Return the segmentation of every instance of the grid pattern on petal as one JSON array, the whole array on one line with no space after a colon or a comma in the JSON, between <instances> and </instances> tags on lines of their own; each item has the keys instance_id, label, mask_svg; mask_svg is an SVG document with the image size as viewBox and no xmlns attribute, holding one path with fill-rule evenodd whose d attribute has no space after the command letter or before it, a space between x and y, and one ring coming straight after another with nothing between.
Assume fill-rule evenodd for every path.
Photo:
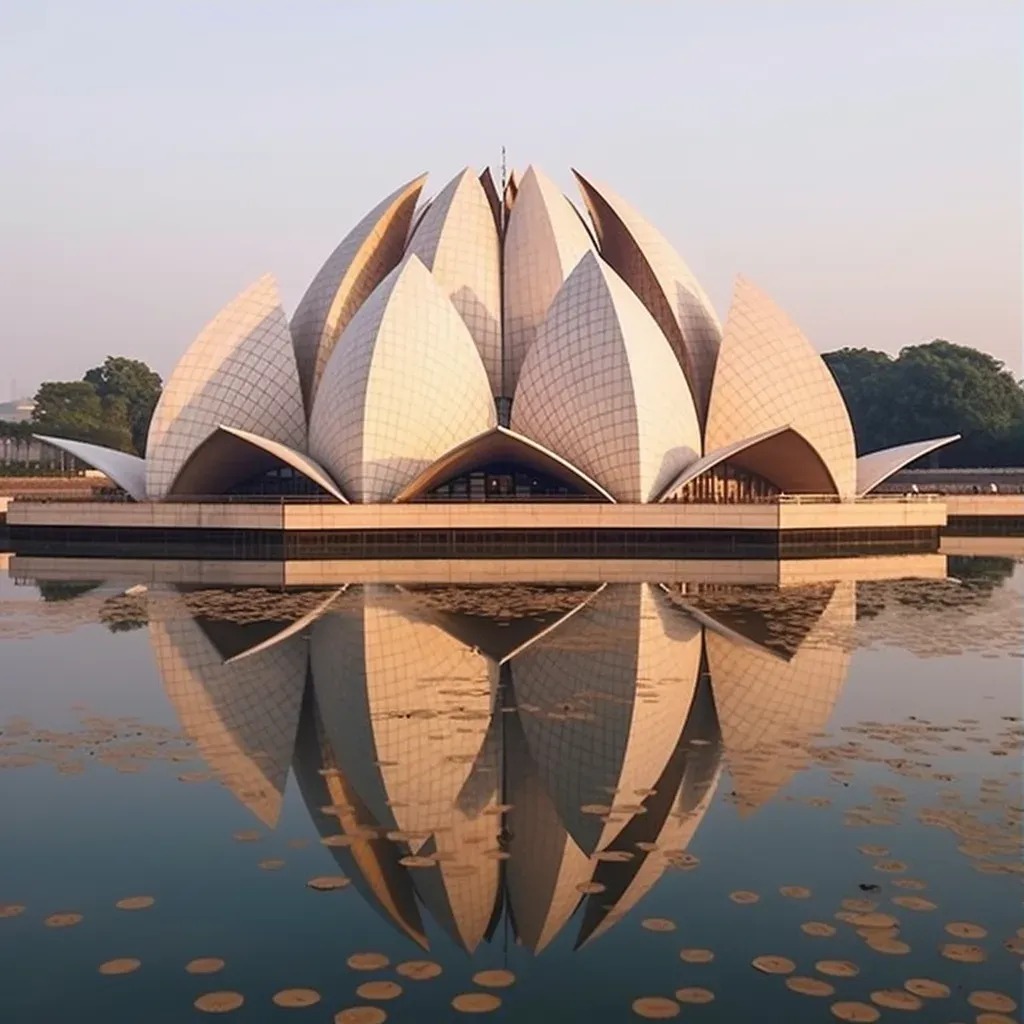
<instances>
[{"instance_id":1,"label":"grid pattern on petal","mask_svg":"<svg viewBox=\"0 0 1024 1024\"><path fill-rule=\"evenodd\" d=\"M307 657L305 642L295 637L237 663L227 664L177 596L161 592L153 595L150 605L150 637L163 686L183 728L209 767L238 800L262 822L273 828L279 816L286 780L293 753L306 674Z\"/></svg>"},{"instance_id":2,"label":"grid pattern on petal","mask_svg":"<svg viewBox=\"0 0 1024 1024\"><path fill-rule=\"evenodd\" d=\"M500 252L493 211L480 182L468 168L446 186L435 198L413 235L407 250L420 258L460 314L476 344L494 395L501 394Z\"/></svg>"},{"instance_id":3,"label":"grid pattern on petal","mask_svg":"<svg viewBox=\"0 0 1024 1024\"><path fill-rule=\"evenodd\" d=\"M225 307L194 341L169 378L153 416L147 444L147 489L150 498L160 499L168 493L177 474L192 453L219 425L235 427L304 451L306 438L305 414L288 324L281 305L276 281L266 274Z\"/></svg>"},{"instance_id":4,"label":"grid pattern on petal","mask_svg":"<svg viewBox=\"0 0 1024 1024\"><path fill-rule=\"evenodd\" d=\"M708 630L706 636L707 659L726 755L730 763L741 808L749 810L769 800L806 762L813 737L826 726L842 689L851 657L841 634L855 622L855 583L838 583L821 617L789 661L749 645L741 644Z\"/></svg>"},{"instance_id":5,"label":"grid pattern on petal","mask_svg":"<svg viewBox=\"0 0 1024 1024\"><path fill-rule=\"evenodd\" d=\"M576 175L598 232L601 255L629 285L661 327L686 375L702 420L706 413L709 394L722 332L710 300L686 264L664 237L632 207L609 189Z\"/></svg>"},{"instance_id":6,"label":"grid pattern on petal","mask_svg":"<svg viewBox=\"0 0 1024 1024\"><path fill-rule=\"evenodd\" d=\"M384 199L354 227L328 258L310 285L297 307L291 325L297 362L307 408L311 408L314 395L333 348L352 317L378 284L397 264L401 257L418 198L425 178L425 174L406 184Z\"/></svg>"},{"instance_id":7,"label":"grid pattern on petal","mask_svg":"<svg viewBox=\"0 0 1024 1024\"><path fill-rule=\"evenodd\" d=\"M606 823L580 809L587 804L642 803L637 791L652 787L659 778L681 734L694 692L701 649L699 629L670 609L661 608L649 585L610 585L568 621L515 658L512 671L516 697L529 749L565 826L584 852L590 853L607 846L629 818L626 813Z\"/></svg>"},{"instance_id":8,"label":"grid pattern on petal","mask_svg":"<svg viewBox=\"0 0 1024 1024\"><path fill-rule=\"evenodd\" d=\"M838 387L823 360L792 321L765 294L741 277L737 282L714 377L705 437L705 450L710 451L779 426L790 425L816 449L832 475L840 495L851 496L855 493L856 473L854 440L850 419Z\"/></svg>"},{"instance_id":9,"label":"grid pattern on petal","mask_svg":"<svg viewBox=\"0 0 1024 1024\"><path fill-rule=\"evenodd\" d=\"M496 889L496 862L480 856L495 845L499 818L494 814L466 813L460 805L459 796L473 771L490 773L494 784L493 803L497 795L497 763L481 764L493 708L494 664L433 625L405 615L402 597L388 587L365 587L363 606L356 615L327 615L314 627L313 664L318 703L341 767L378 822L386 827L432 836L436 849L450 856L442 867L443 887L432 895L439 918L450 920L459 941L470 949L480 941L491 915ZM420 851L426 839L409 841L411 850ZM452 865L478 865L472 875Z\"/></svg>"},{"instance_id":10,"label":"grid pattern on petal","mask_svg":"<svg viewBox=\"0 0 1024 1024\"><path fill-rule=\"evenodd\" d=\"M593 242L576 212L550 179L532 167L526 172L515 196L504 243L504 388L507 396L514 395L521 368L552 302L562 284L585 254L593 249Z\"/></svg>"},{"instance_id":11,"label":"grid pattern on petal","mask_svg":"<svg viewBox=\"0 0 1024 1024\"><path fill-rule=\"evenodd\" d=\"M559 454L607 489L618 501L641 502L651 501L700 453L700 430L690 390L676 360L654 320L629 288L593 252L584 257L561 289L524 364L512 411L512 428Z\"/></svg>"},{"instance_id":12,"label":"grid pattern on petal","mask_svg":"<svg viewBox=\"0 0 1024 1024\"><path fill-rule=\"evenodd\" d=\"M495 425L495 408L487 376L472 337L456 310L418 258L411 254L382 284L352 320L327 367L315 400L310 425L310 453L337 481L348 498L359 503L391 501L406 484L447 451Z\"/></svg>"}]
</instances>

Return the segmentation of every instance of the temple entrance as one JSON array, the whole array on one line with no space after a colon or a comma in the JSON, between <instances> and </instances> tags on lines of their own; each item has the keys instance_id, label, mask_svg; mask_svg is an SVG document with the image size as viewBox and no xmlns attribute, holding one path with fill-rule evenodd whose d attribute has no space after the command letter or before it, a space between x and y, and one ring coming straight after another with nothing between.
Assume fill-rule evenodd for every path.
<instances>
[{"instance_id":1,"label":"temple entrance","mask_svg":"<svg viewBox=\"0 0 1024 1024\"><path fill-rule=\"evenodd\" d=\"M669 500L685 503L735 504L754 503L773 499L781 493L780 489L764 477L726 462L715 466L687 483Z\"/></svg>"},{"instance_id":2,"label":"temple entrance","mask_svg":"<svg viewBox=\"0 0 1024 1024\"><path fill-rule=\"evenodd\" d=\"M478 502L505 502L539 500L576 502L596 499L579 488L575 488L551 475L512 461L495 461L452 478L414 500L421 501Z\"/></svg>"}]
</instances>

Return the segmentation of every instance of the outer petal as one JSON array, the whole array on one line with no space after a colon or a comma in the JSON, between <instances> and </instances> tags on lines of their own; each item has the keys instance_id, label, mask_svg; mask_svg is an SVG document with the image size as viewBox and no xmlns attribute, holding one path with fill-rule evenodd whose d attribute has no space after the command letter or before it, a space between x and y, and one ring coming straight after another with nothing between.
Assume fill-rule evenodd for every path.
<instances>
[{"instance_id":1,"label":"outer petal","mask_svg":"<svg viewBox=\"0 0 1024 1024\"><path fill-rule=\"evenodd\" d=\"M401 258L420 192L427 176L421 175L402 186L383 200L360 221L340 243L317 274L297 307L291 324L297 362L307 409L311 409L316 390L334 346L358 309L379 283L397 264Z\"/></svg>"},{"instance_id":2,"label":"outer petal","mask_svg":"<svg viewBox=\"0 0 1024 1024\"><path fill-rule=\"evenodd\" d=\"M188 457L220 426L233 427L260 435L300 450L305 447L305 420L291 337L274 278L267 274L235 298L201 332L171 374L154 413L147 442L147 489L150 499L164 498Z\"/></svg>"},{"instance_id":3,"label":"outer petal","mask_svg":"<svg viewBox=\"0 0 1024 1024\"><path fill-rule=\"evenodd\" d=\"M938 438L915 442L873 452L859 457L856 462L857 482L857 495L861 496L868 493L900 469L919 458L939 448L960 439L961 434L957 434Z\"/></svg>"},{"instance_id":4,"label":"outer petal","mask_svg":"<svg viewBox=\"0 0 1024 1024\"><path fill-rule=\"evenodd\" d=\"M513 685L518 705L535 709L521 718L529 750L562 821L578 846L587 854L606 848L623 826L630 813L613 814L607 823L580 809L589 804L640 803L637 791L653 788L675 750L696 688L702 647L700 627L689 617L670 606L666 596L649 585L609 585L560 626L516 657L512 664Z\"/></svg>"},{"instance_id":5,"label":"outer petal","mask_svg":"<svg viewBox=\"0 0 1024 1024\"><path fill-rule=\"evenodd\" d=\"M722 334L721 327L708 297L688 267L660 232L627 203L607 187L574 172L597 232L601 255L620 275L639 297L665 334L687 378L702 422L706 415L713 373Z\"/></svg>"},{"instance_id":6,"label":"outer petal","mask_svg":"<svg viewBox=\"0 0 1024 1024\"><path fill-rule=\"evenodd\" d=\"M808 748L830 717L845 680L851 657L845 633L855 622L855 583L837 583L823 614L790 658L750 643L731 639L710 628L706 633L707 661L724 743L741 812L751 812L772 797L809 758Z\"/></svg>"},{"instance_id":7,"label":"outer petal","mask_svg":"<svg viewBox=\"0 0 1024 1024\"><path fill-rule=\"evenodd\" d=\"M652 317L620 278L592 251L582 259L560 291L525 362L512 409L512 429L557 452L602 485L620 502L650 502L700 454L700 430L689 387L672 353Z\"/></svg>"},{"instance_id":8,"label":"outer petal","mask_svg":"<svg viewBox=\"0 0 1024 1024\"><path fill-rule=\"evenodd\" d=\"M63 450L106 475L134 499L141 502L146 500L146 461L133 455L102 446L44 435L34 435L38 440Z\"/></svg>"},{"instance_id":9,"label":"outer petal","mask_svg":"<svg viewBox=\"0 0 1024 1024\"><path fill-rule=\"evenodd\" d=\"M328 363L310 419L310 453L338 482L352 502L391 501L413 478L448 450L495 425L495 406L485 371L472 338L461 317L414 253L388 276L352 320Z\"/></svg>"},{"instance_id":10,"label":"outer petal","mask_svg":"<svg viewBox=\"0 0 1024 1024\"><path fill-rule=\"evenodd\" d=\"M558 455L539 444L506 428L498 426L465 442L448 452L428 467L399 493L395 500L399 502L414 500L448 480L502 457L549 474L591 496L614 502L614 498L600 485Z\"/></svg>"},{"instance_id":11,"label":"outer petal","mask_svg":"<svg viewBox=\"0 0 1024 1024\"><path fill-rule=\"evenodd\" d=\"M831 491L848 498L855 494L855 448L851 424L842 396L827 366L802 333L774 302L742 276L737 282L714 377L705 434L705 451L709 452L781 426L790 426L818 451L835 484Z\"/></svg>"},{"instance_id":12,"label":"outer petal","mask_svg":"<svg viewBox=\"0 0 1024 1024\"><path fill-rule=\"evenodd\" d=\"M225 664L219 650L189 613L180 595L164 591L151 592L149 630L163 685L183 728L213 771L240 801L265 824L273 828L278 819L297 729L307 666L306 644L296 636L237 664Z\"/></svg>"},{"instance_id":13,"label":"outer petal","mask_svg":"<svg viewBox=\"0 0 1024 1024\"><path fill-rule=\"evenodd\" d=\"M747 438L714 450L690 465L668 486L659 498L661 502L676 497L685 485L707 471L726 461L763 477L776 485L783 493L829 493L834 487L831 474L818 452L797 432L787 426L780 426L751 438Z\"/></svg>"},{"instance_id":14,"label":"outer petal","mask_svg":"<svg viewBox=\"0 0 1024 1024\"><path fill-rule=\"evenodd\" d=\"M228 492L234 485L282 464L289 466L312 481L338 500L347 503L347 499L324 469L310 457L283 444L248 432L220 425L193 453L177 475L168 493L174 496L219 494Z\"/></svg>"},{"instance_id":15,"label":"outer petal","mask_svg":"<svg viewBox=\"0 0 1024 1024\"><path fill-rule=\"evenodd\" d=\"M593 250L593 243L576 211L551 180L531 165L517 187L510 177L506 194L506 206L512 201L505 241L504 258L504 396L514 395L521 368L552 302L563 283L584 255Z\"/></svg>"},{"instance_id":16,"label":"outer petal","mask_svg":"<svg viewBox=\"0 0 1024 1024\"><path fill-rule=\"evenodd\" d=\"M413 234L406 252L415 253L431 272L442 291L448 295L473 337L488 375L493 394L501 394L501 340L500 249L493 211L483 186L471 170L467 168L448 184L434 199Z\"/></svg>"}]
</instances>

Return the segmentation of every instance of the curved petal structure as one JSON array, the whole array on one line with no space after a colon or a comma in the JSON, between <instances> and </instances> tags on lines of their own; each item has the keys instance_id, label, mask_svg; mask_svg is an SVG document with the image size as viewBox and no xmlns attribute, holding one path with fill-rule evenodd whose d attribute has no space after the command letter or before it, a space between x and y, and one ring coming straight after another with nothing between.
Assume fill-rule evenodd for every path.
<instances>
[{"instance_id":1,"label":"curved petal structure","mask_svg":"<svg viewBox=\"0 0 1024 1024\"><path fill-rule=\"evenodd\" d=\"M495 395L501 394L501 295L499 242L492 209L483 186L471 170L467 168L448 184L434 199L416 229L406 250L418 256L460 314L475 342Z\"/></svg>"},{"instance_id":2,"label":"curved petal structure","mask_svg":"<svg viewBox=\"0 0 1024 1024\"><path fill-rule=\"evenodd\" d=\"M833 485L832 477L820 454L797 432L790 427L783 426L720 448L704 456L691 465L666 488L659 500L668 501L675 499L686 484L723 462L727 462L767 479L785 493L801 493L818 494L831 492Z\"/></svg>"},{"instance_id":3,"label":"curved petal structure","mask_svg":"<svg viewBox=\"0 0 1024 1024\"><path fill-rule=\"evenodd\" d=\"M347 499L328 474L317 462L301 452L275 441L231 427L219 426L192 454L177 475L167 496L210 495L228 492L235 485L283 464L304 476L341 502L347 503Z\"/></svg>"},{"instance_id":4,"label":"curved petal structure","mask_svg":"<svg viewBox=\"0 0 1024 1024\"><path fill-rule=\"evenodd\" d=\"M910 443L873 452L859 457L856 462L857 482L857 495L862 496L867 494L893 474L914 461L939 448L959 440L961 435L956 434L948 436Z\"/></svg>"},{"instance_id":5,"label":"curved petal structure","mask_svg":"<svg viewBox=\"0 0 1024 1024\"><path fill-rule=\"evenodd\" d=\"M494 461L503 460L517 463L552 476L592 497L598 497L610 502L615 500L604 488L559 456L533 441L506 428L498 426L467 441L448 452L425 470L405 487L396 497L397 502L413 501L447 481Z\"/></svg>"},{"instance_id":6,"label":"curved petal structure","mask_svg":"<svg viewBox=\"0 0 1024 1024\"><path fill-rule=\"evenodd\" d=\"M514 395L522 365L561 286L585 254L593 251L593 243L576 211L551 180L531 165L517 187L510 177L506 194L506 205L510 196L515 200L509 215L504 248L504 368L503 395Z\"/></svg>"},{"instance_id":7,"label":"curved petal structure","mask_svg":"<svg viewBox=\"0 0 1024 1024\"><path fill-rule=\"evenodd\" d=\"M588 855L607 847L630 818L632 805L641 802L637 792L651 789L663 773L681 735L696 688L702 650L700 625L671 606L664 594L648 585L609 585L560 626L518 655L512 664L513 687L519 707L529 712L520 716L528 748L549 795L573 841ZM614 802L608 821L581 808Z\"/></svg>"},{"instance_id":8,"label":"curved petal structure","mask_svg":"<svg viewBox=\"0 0 1024 1024\"><path fill-rule=\"evenodd\" d=\"M566 458L621 502L652 502L701 453L700 430L689 387L656 322L623 281L591 250L579 263L557 295L523 367L512 410L512 429Z\"/></svg>"},{"instance_id":9,"label":"curved petal structure","mask_svg":"<svg viewBox=\"0 0 1024 1024\"><path fill-rule=\"evenodd\" d=\"M469 329L416 255L412 253L388 276L350 322L329 361L316 397L309 426L309 453L335 479L352 502L390 502L413 479L447 451L496 425L495 407L487 376Z\"/></svg>"},{"instance_id":10,"label":"curved petal structure","mask_svg":"<svg viewBox=\"0 0 1024 1024\"><path fill-rule=\"evenodd\" d=\"M297 364L307 411L311 410L317 387L336 343L358 309L382 280L398 263L402 256L418 198L427 176L423 174L410 181L385 198L349 232L327 260L310 285L296 309L291 326Z\"/></svg>"},{"instance_id":11,"label":"curved petal structure","mask_svg":"<svg viewBox=\"0 0 1024 1024\"><path fill-rule=\"evenodd\" d=\"M151 499L165 498L182 467L201 444L220 426L238 428L300 450L305 446L305 417L290 333L274 277L265 275L235 298L201 332L170 376L154 413L147 441L147 493Z\"/></svg>"},{"instance_id":12,"label":"curved petal structure","mask_svg":"<svg viewBox=\"0 0 1024 1024\"><path fill-rule=\"evenodd\" d=\"M721 327L708 297L688 267L663 236L631 206L605 186L588 179L573 170L595 228L601 255L630 286L657 322L676 356L688 380L702 424L706 416L713 374L722 335Z\"/></svg>"},{"instance_id":13,"label":"curved petal structure","mask_svg":"<svg viewBox=\"0 0 1024 1024\"><path fill-rule=\"evenodd\" d=\"M856 461L853 433L846 407L832 374L805 336L774 302L742 276L737 282L715 371L705 432L705 449L708 453L781 426L790 426L816 450L829 471L833 484L828 493L838 493L842 498L855 496Z\"/></svg>"},{"instance_id":14,"label":"curved petal structure","mask_svg":"<svg viewBox=\"0 0 1024 1024\"><path fill-rule=\"evenodd\" d=\"M809 748L816 734L825 727L843 687L851 656L848 632L856 619L855 582L837 583L822 614L793 655L788 659L776 652L708 630L705 635L707 661L726 754L741 813L749 813L771 798L809 760Z\"/></svg>"},{"instance_id":15,"label":"curved petal structure","mask_svg":"<svg viewBox=\"0 0 1024 1024\"><path fill-rule=\"evenodd\" d=\"M102 446L39 434L33 436L40 441L62 450L106 475L136 501L141 502L146 500L146 465L145 460L136 456Z\"/></svg>"}]
</instances>

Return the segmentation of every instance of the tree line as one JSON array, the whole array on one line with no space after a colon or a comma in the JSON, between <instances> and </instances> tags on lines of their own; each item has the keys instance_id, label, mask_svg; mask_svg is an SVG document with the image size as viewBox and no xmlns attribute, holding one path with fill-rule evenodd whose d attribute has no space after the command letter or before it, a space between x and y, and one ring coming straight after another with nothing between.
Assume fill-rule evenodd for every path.
<instances>
[{"instance_id":1,"label":"tree line","mask_svg":"<svg viewBox=\"0 0 1024 1024\"><path fill-rule=\"evenodd\" d=\"M903 348L896 357L866 348L845 348L823 355L840 388L851 416L859 454L904 443L955 433L963 435L963 440L930 456L939 465L953 467L992 466L1024 466L1024 387L999 360L976 349L939 340ZM45 382L38 389L32 422L19 424L0 422L0 436L28 438L32 433L45 433L85 441L144 456L149 423L163 387L160 376L140 360L109 356L102 365L89 370L80 381Z\"/></svg>"},{"instance_id":2,"label":"tree line","mask_svg":"<svg viewBox=\"0 0 1024 1024\"><path fill-rule=\"evenodd\" d=\"M938 339L931 342L903 348L896 358L867 348L845 348L823 355L838 384L851 416L859 454L904 443L958 433L963 439L929 457L942 467L1024 466L1024 387L998 359L975 349Z\"/></svg>"},{"instance_id":3,"label":"tree line","mask_svg":"<svg viewBox=\"0 0 1024 1024\"><path fill-rule=\"evenodd\" d=\"M0 436L26 439L37 433L83 441L138 455L144 455L149 424L162 391L162 378L142 361L121 357L109 356L102 365L89 369L81 380L43 382L35 396L35 407L30 421L22 423L0 422Z\"/></svg>"}]
</instances>

